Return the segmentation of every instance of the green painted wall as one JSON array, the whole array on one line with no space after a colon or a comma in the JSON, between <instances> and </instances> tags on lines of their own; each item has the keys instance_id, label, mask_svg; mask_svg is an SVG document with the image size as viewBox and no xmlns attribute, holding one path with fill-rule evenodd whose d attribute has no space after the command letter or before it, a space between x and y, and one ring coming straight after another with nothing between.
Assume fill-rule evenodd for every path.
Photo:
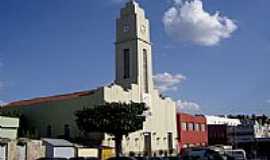
<instances>
[{"instance_id":1,"label":"green painted wall","mask_svg":"<svg viewBox=\"0 0 270 160\"><path fill-rule=\"evenodd\" d=\"M69 124L70 132L70 137L76 137L80 135L80 133L76 125L74 113L79 110L85 107L92 107L98 104L103 104L104 102L103 88L96 90L93 94L65 100L54 101L50 102L32 105L26 106L21 106L11 107L13 106L4 107L3 110L11 112L15 111L21 113L26 117L27 117L27 121L31 127L35 128L37 132L36 134L40 137L47 137L47 128L50 124L52 128L52 137L56 137L59 136L64 135L64 126Z\"/></svg>"}]
</instances>

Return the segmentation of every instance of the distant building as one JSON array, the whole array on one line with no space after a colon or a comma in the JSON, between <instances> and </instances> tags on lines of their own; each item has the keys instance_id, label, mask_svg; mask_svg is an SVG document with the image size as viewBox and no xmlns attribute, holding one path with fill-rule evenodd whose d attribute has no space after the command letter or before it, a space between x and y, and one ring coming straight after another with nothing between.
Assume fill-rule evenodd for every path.
<instances>
[{"instance_id":1,"label":"distant building","mask_svg":"<svg viewBox=\"0 0 270 160\"><path fill-rule=\"evenodd\" d=\"M142 130L131 134L123 140L123 149L124 153L128 153L132 151L143 154L144 153L150 154L161 150L166 151L176 151L177 143L176 114L176 103L169 98L164 98L154 86L153 82L152 45L150 38L150 23L143 10L138 3L133 0L126 3L125 7L121 9L120 15L116 22L115 63L116 70L115 75L115 80L113 84L98 88L98 89L55 96L37 98L30 100L19 101L9 104L2 109L6 111L15 111L23 114L29 122L31 128L36 130L36 134L40 137L49 137L53 138L62 137L69 137L74 138L83 136L76 125L75 120L74 112L84 108L113 102L130 103L131 101L137 103L145 103L149 108L150 113L145 122ZM112 137L105 134L95 135L89 137L98 142L102 141L102 144L108 146L114 146L114 142Z\"/></svg>"},{"instance_id":2,"label":"distant building","mask_svg":"<svg viewBox=\"0 0 270 160\"><path fill-rule=\"evenodd\" d=\"M0 116L0 138L5 139L3 138L10 139L16 139L17 137L19 125L19 120L18 118L14 118L2 116Z\"/></svg>"},{"instance_id":3,"label":"distant building","mask_svg":"<svg viewBox=\"0 0 270 160\"><path fill-rule=\"evenodd\" d=\"M241 120L241 125L235 126L237 127L231 127L233 126L228 127L229 141L229 142L237 144L242 143L255 142L256 140L257 139L270 138L269 135L269 124L265 124L263 125L258 122L255 120Z\"/></svg>"},{"instance_id":4,"label":"distant building","mask_svg":"<svg viewBox=\"0 0 270 160\"><path fill-rule=\"evenodd\" d=\"M215 145L219 144L224 145L231 145L231 143L229 142L231 138L228 136L231 136L230 129L228 128L233 127L233 128L240 125L241 123L242 122L238 119L227 118L226 116L220 117L222 116L205 116L207 121L208 131L208 137L209 145Z\"/></svg>"},{"instance_id":5,"label":"distant building","mask_svg":"<svg viewBox=\"0 0 270 160\"><path fill-rule=\"evenodd\" d=\"M238 119L227 118L226 116L205 116L207 120L207 125L223 125L225 124L229 126L237 126L241 124L241 121Z\"/></svg>"},{"instance_id":6,"label":"distant building","mask_svg":"<svg viewBox=\"0 0 270 160\"><path fill-rule=\"evenodd\" d=\"M181 149L190 147L207 146L208 144L208 131L207 127L206 118L203 116L195 116L184 113L178 113L177 116L177 125L178 135L179 151L181 151Z\"/></svg>"},{"instance_id":7,"label":"distant building","mask_svg":"<svg viewBox=\"0 0 270 160\"><path fill-rule=\"evenodd\" d=\"M208 125L208 139L209 145L230 145L228 141L229 141L228 132L228 125L226 124L219 124L215 125Z\"/></svg>"},{"instance_id":8,"label":"distant building","mask_svg":"<svg viewBox=\"0 0 270 160\"><path fill-rule=\"evenodd\" d=\"M269 128L269 124L262 124L255 120L249 119L243 119L239 120L231 119L230 120L221 118L211 118L211 121L208 121L208 131L209 145L230 145L234 148L240 148L245 150L250 158L261 157L263 156L270 157L269 150L270 145Z\"/></svg>"}]
</instances>

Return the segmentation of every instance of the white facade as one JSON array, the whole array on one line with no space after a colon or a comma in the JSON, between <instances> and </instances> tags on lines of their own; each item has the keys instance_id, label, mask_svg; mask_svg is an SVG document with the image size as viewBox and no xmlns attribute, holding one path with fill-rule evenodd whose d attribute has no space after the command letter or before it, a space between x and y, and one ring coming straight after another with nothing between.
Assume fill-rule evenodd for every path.
<instances>
[{"instance_id":1,"label":"white facade","mask_svg":"<svg viewBox=\"0 0 270 160\"><path fill-rule=\"evenodd\" d=\"M19 120L18 118L14 118L8 117L0 116L0 138L16 139L17 138L17 134L19 126Z\"/></svg>"},{"instance_id":2,"label":"white facade","mask_svg":"<svg viewBox=\"0 0 270 160\"><path fill-rule=\"evenodd\" d=\"M154 152L158 152L160 150L176 150L177 142L176 117L176 106L175 102L168 98L162 98L159 93L154 87L153 81L152 60L152 49L150 38L150 28L149 21L145 16L144 10L140 8L139 4L133 1L129 1L121 11L120 16L117 20L116 43L116 84L110 86L104 87L104 100L107 102L124 102L128 103L132 101L137 103L144 102L150 108L143 130L134 133L125 138L123 142L123 148L125 154L131 151L144 153L143 152L150 149ZM104 141L104 145L114 145L111 141L111 137L107 136Z\"/></svg>"},{"instance_id":3,"label":"white facade","mask_svg":"<svg viewBox=\"0 0 270 160\"><path fill-rule=\"evenodd\" d=\"M222 125L227 124L229 126L237 126L241 124L241 121L238 119L234 119L225 117L213 116L205 116L207 120L207 125Z\"/></svg>"},{"instance_id":4,"label":"white facade","mask_svg":"<svg viewBox=\"0 0 270 160\"><path fill-rule=\"evenodd\" d=\"M154 88L153 79L152 48L150 38L150 26L149 21L145 16L144 10L135 1L129 1L124 8L121 9L120 17L117 19L115 48L116 74L115 83L94 90L50 97L37 98L32 100L12 103L5 107L4 110L9 111L15 111L21 113L26 116L31 123L32 127L36 129L41 137L57 137L65 134L64 126L68 126L71 137L80 137L81 133L76 125L74 113L86 107L91 107L112 102L120 102L131 103L129 102L145 103L149 109L143 129L126 137L123 142L123 150L127 155L130 151L144 153L145 151L149 152L157 152L161 150L166 151L175 151L177 147L176 103L169 98L165 98L161 97L159 92ZM103 141L103 145L114 147L113 138L106 135Z\"/></svg>"}]
</instances>

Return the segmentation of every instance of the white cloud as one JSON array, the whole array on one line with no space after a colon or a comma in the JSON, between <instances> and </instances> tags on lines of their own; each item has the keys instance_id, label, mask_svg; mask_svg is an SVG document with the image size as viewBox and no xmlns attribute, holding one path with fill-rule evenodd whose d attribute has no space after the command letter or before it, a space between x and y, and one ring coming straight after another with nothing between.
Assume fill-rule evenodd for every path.
<instances>
[{"instance_id":1,"label":"white cloud","mask_svg":"<svg viewBox=\"0 0 270 160\"><path fill-rule=\"evenodd\" d=\"M266 100L267 101L265 102L270 104L270 99Z\"/></svg>"},{"instance_id":2,"label":"white cloud","mask_svg":"<svg viewBox=\"0 0 270 160\"><path fill-rule=\"evenodd\" d=\"M0 100L0 106L2 106L6 104L4 101Z\"/></svg>"},{"instance_id":3,"label":"white cloud","mask_svg":"<svg viewBox=\"0 0 270 160\"><path fill-rule=\"evenodd\" d=\"M182 81L186 80L186 77L184 75L180 74L173 75L169 73L165 72L166 73L161 73L154 76L154 80L156 85L156 88L159 89L160 92L175 91L177 91L179 87L179 86L182 82Z\"/></svg>"},{"instance_id":4,"label":"white cloud","mask_svg":"<svg viewBox=\"0 0 270 160\"><path fill-rule=\"evenodd\" d=\"M210 46L218 44L222 39L229 38L233 32L238 28L234 21L226 17L222 16L217 12L212 15L203 9L203 2L200 0L194 0L182 2L181 0L174 0L174 5L166 11L163 18L163 22L165 27L166 32L169 36L178 41L187 42L191 42L199 45Z\"/></svg>"},{"instance_id":5,"label":"white cloud","mask_svg":"<svg viewBox=\"0 0 270 160\"><path fill-rule=\"evenodd\" d=\"M175 4L178 5L182 5L183 4L183 0L174 0Z\"/></svg>"},{"instance_id":6,"label":"white cloud","mask_svg":"<svg viewBox=\"0 0 270 160\"><path fill-rule=\"evenodd\" d=\"M196 113L200 112L201 107L200 106L200 105L194 102L191 102L179 100L176 102L177 107L177 111L178 113L181 112L192 113Z\"/></svg>"}]
</instances>

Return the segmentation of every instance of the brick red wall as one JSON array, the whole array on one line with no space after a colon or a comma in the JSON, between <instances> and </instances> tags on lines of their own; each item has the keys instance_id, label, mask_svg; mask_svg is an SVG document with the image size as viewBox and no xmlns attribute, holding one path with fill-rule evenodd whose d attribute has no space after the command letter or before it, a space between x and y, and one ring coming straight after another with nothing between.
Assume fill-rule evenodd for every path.
<instances>
[{"instance_id":1,"label":"brick red wall","mask_svg":"<svg viewBox=\"0 0 270 160\"><path fill-rule=\"evenodd\" d=\"M202 146L202 144L208 145L208 131L207 127L206 118L203 116L195 116L184 113L178 113L177 116L177 126L178 134L179 152L184 146L185 145L189 145ZM189 123L196 124L204 124L205 126L205 132L201 131L201 127L199 127L199 131L196 131L194 126L192 131L189 131L188 129L188 125ZM182 122L188 123L187 124L187 130L183 130L181 126ZM200 145L197 145L198 144Z\"/></svg>"}]
</instances>

